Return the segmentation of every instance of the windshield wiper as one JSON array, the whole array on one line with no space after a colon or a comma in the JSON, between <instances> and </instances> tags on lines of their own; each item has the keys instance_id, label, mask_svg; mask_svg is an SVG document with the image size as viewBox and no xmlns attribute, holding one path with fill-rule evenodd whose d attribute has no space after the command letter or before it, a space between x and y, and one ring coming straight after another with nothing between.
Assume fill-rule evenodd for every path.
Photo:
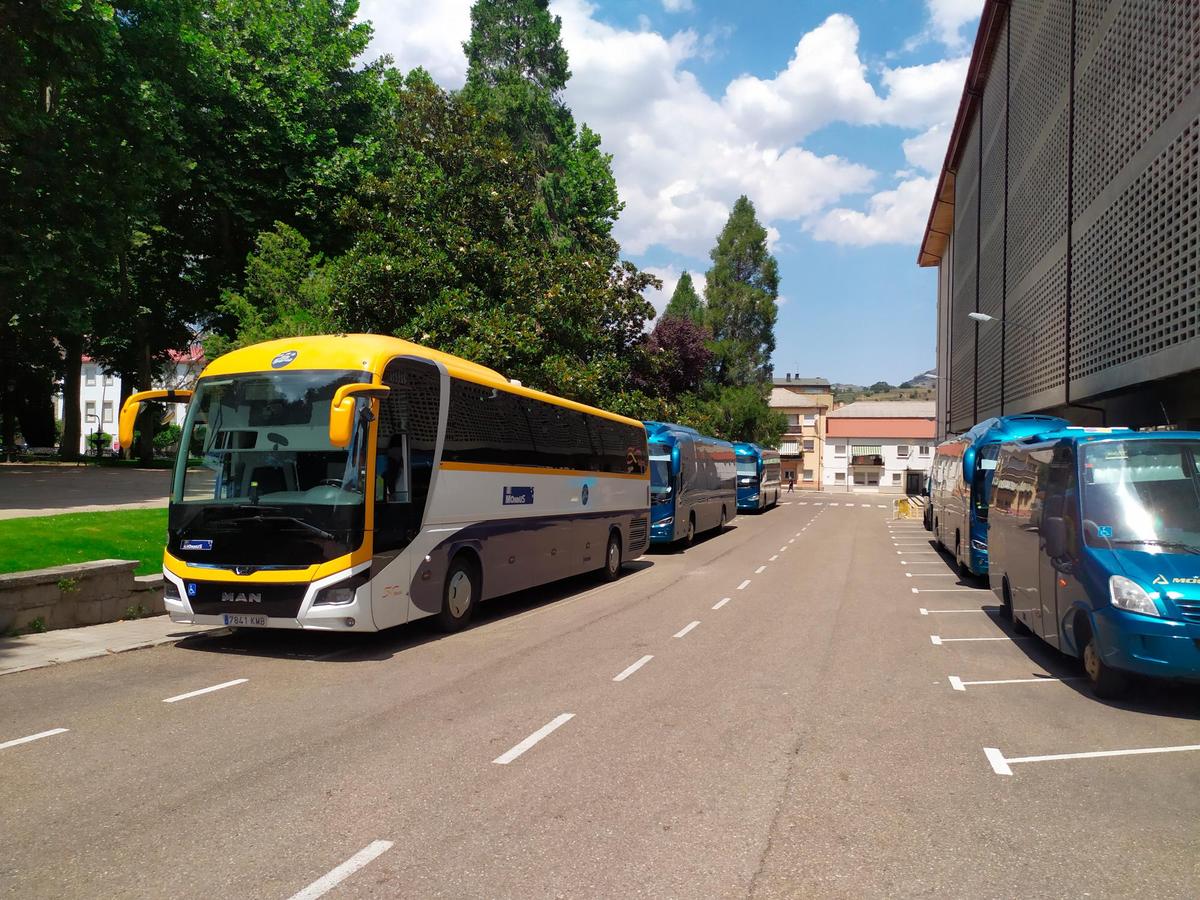
<instances>
[{"instance_id":1,"label":"windshield wiper","mask_svg":"<svg viewBox=\"0 0 1200 900\"><path fill-rule=\"evenodd\" d=\"M1193 545L1177 541L1167 541L1156 539L1115 539L1110 541L1111 544L1130 545L1146 545L1178 549L1194 554L1200 555L1200 548Z\"/></svg>"},{"instance_id":2,"label":"windshield wiper","mask_svg":"<svg viewBox=\"0 0 1200 900\"><path fill-rule=\"evenodd\" d=\"M245 517L221 520L231 524L250 522L285 522L300 526L317 535L331 541L336 540L335 535L297 517L282 515L256 515Z\"/></svg>"}]
</instances>

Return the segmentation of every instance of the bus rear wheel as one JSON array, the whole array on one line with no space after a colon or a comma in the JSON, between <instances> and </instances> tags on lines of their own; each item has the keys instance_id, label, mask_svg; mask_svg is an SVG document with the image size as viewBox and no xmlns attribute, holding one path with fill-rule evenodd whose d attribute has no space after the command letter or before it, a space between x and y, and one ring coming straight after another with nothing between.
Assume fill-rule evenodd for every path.
<instances>
[{"instance_id":1,"label":"bus rear wheel","mask_svg":"<svg viewBox=\"0 0 1200 900\"><path fill-rule=\"evenodd\" d=\"M695 513L690 513L689 518L688 525L684 541L685 546L690 546L694 543L696 531Z\"/></svg>"},{"instance_id":2,"label":"bus rear wheel","mask_svg":"<svg viewBox=\"0 0 1200 900\"><path fill-rule=\"evenodd\" d=\"M718 533L723 532L725 528L727 519L726 515L726 511L724 507L722 507L718 527Z\"/></svg>"},{"instance_id":3,"label":"bus rear wheel","mask_svg":"<svg viewBox=\"0 0 1200 900\"><path fill-rule=\"evenodd\" d=\"M481 579L478 567L468 556L458 556L452 563L446 577L443 594L443 602L438 617L439 626L446 632L457 632L469 623L480 595Z\"/></svg>"},{"instance_id":4,"label":"bus rear wheel","mask_svg":"<svg viewBox=\"0 0 1200 900\"><path fill-rule=\"evenodd\" d=\"M603 582L612 582L618 579L621 571L622 557L622 550L620 537L616 531L612 531L609 536L604 559L604 564L600 571Z\"/></svg>"}]
</instances>

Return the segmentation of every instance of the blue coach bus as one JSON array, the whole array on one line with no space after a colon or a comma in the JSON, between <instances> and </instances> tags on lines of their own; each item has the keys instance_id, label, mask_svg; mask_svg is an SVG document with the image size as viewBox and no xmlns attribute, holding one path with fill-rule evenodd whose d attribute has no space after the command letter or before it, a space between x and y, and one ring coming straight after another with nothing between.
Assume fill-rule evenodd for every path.
<instances>
[{"instance_id":1,"label":"blue coach bus","mask_svg":"<svg viewBox=\"0 0 1200 900\"><path fill-rule=\"evenodd\" d=\"M960 570L983 576L988 572L987 525L990 484L1001 443L1069 426L1064 419L1049 416L1016 415L984 420L959 437L938 445L930 475L930 505L932 509L932 530L938 545L953 552Z\"/></svg>"},{"instance_id":2,"label":"blue coach bus","mask_svg":"<svg viewBox=\"0 0 1200 900\"><path fill-rule=\"evenodd\" d=\"M1080 659L1094 693L1102 698L1117 695L1125 688L1128 673L1200 682L1200 432L1133 432L1126 429L1067 428L1002 445L994 477L989 529L990 585L1018 630L1034 634L1063 653Z\"/></svg>"},{"instance_id":3,"label":"blue coach bus","mask_svg":"<svg viewBox=\"0 0 1200 900\"><path fill-rule=\"evenodd\" d=\"M694 429L671 423L646 422L651 476L651 543L670 544L681 540L690 544L696 534L716 528L721 528L736 515L736 457L731 443L702 435Z\"/></svg>"},{"instance_id":4,"label":"blue coach bus","mask_svg":"<svg viewBox=\"0 0 1200 900\"><path fill-rule=\"evenodd\" d=\"M760 511L774 507L779 501L781 478L781 460L777 451L747 442L735 442L733 446L736 458L737 480L736 508L739 512Z\"/></svg>"}]
</instances>

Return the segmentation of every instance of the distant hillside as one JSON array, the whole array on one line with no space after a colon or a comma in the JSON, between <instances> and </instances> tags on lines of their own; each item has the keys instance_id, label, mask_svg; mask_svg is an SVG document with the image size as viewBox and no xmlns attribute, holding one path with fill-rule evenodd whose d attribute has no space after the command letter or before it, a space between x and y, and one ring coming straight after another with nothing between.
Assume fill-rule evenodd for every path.
<instances>
[{"instance_id":1,"label":"distant hillside","mask_svg":"<svg viewBox=\"0 0 1200 900\"><path fill-rule=\"evenodd\" d=\"M936 399L936 380L928 372L903 383L904 387L892 385L886 382L879 382L868 386L840 383L831 385L834 395L835 403L842 405L859 400L923 400L930 401Z\"/></svg>"}]
</instances>

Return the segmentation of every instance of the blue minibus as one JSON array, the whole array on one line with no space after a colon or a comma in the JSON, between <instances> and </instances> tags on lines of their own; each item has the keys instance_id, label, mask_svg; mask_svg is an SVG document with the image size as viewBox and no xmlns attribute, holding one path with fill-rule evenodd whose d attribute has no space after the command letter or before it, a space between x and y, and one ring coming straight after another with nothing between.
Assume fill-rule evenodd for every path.
<instances>
[{"instance_id":1,"label":"blue minibus","mask_svg":"<svg viewBox=\"0 0 1200 900\"><path fill-rule=\"evenodd\" d=\"M736 507L739 512L758 512L775 506L779 500L781 480L781 460L777 451L747 442L734 442L733 447L736 458L737 484Z\"/></svg>"},{"instance_id":2,"label":"blue minibus","mask_svg":"<svg viewBox=\"0 0 1200 900\"><path fill-rule=\"evenodd\" d=\"M1032 633L1069 656L1080 658L1094 694L1101 697L1117 696L1126 686L1129 673L1200 682L1200 432L1135 432L1124 429L1065 428L1002 445L994 477L989 521L990 585L1018 630Z\"/></svg>"},{"instance_id":3,"label":"blue minibus","mask_svg":"<svg viewBox=\"0 0 1200 900\"><path fill-rule=\"evenodd\" d=\"M938 445L930 474L930 505L934 538L939 546L953 552L960 571L980 576L986 575L988 567L987 523L989 490L998 452L1002 442L1067 426L1067 422L1061 418L1032 415L1016 415L984 420L960 436Z\"/></svg>"},{"instance_id":4,"label":"blue minibus","mask_svg":"<svg viewBox=\"0 0 1200 900\"><path fill-rule=\"evenodd\" d=\"M670 423L645 422L651 475L651 544L691 543L696 534L716 528L721 529L736 516L736 457L731 443L701 434L693 428Z\"/></svg>"}]
</instances>

